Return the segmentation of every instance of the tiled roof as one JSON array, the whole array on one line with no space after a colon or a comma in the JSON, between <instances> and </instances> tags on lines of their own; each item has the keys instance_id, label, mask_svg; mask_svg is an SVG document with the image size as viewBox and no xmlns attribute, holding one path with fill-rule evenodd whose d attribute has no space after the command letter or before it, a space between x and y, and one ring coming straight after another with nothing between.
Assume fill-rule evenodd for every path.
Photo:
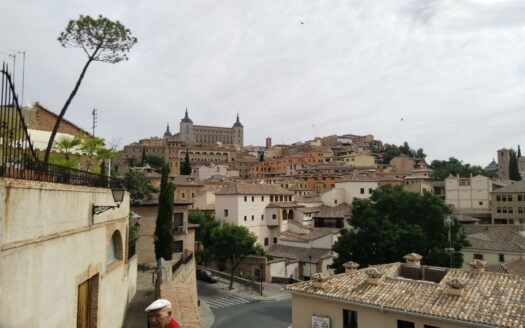
<instances>
[{"instance_id":1,"label":"tiled roof","mask_svg":"<svg viewBox=\"0 0 525 328\"><path fill-rule=\"evenodd\" d=\"M332 207L324 205L321 207L321 211L313 216L315 217L313 218L345 218L349 216L351 212L352 206L346 203L343 203L336 206Z\"/></svg>"},{"instance_id":2,"label":"tiled roof","mask_svg":"<svg viewBox=\"0 0 525 328\"><path fill-rule=\"evenodd\" d=\"M215 193L217 195L294 195L294 193L279 186L274 185L262 184L256 184L236 183L238 184L233 184Z\"/></svg>"},{"instance_id":3,"label":"tiled roof","mask_svg":"<svg viewBox=\"0 0 525 328\"><path fill-rule=\"evenodd\" d=\"M303 213L312 213L319 212L321 210L321 206L315 206L313 207L308 207L298 208L297 210Z\"/></svg>"},{"instance_id":4,"label":"tiled roof","mask_svg":"<svg viewBox=\"0 0 525 328\"><path fill-rule=\"evenodd\" d=\"M337 233L339 229L327 228L311 228L308 233L298 233L287 230L280 233L280 239L283 240L297 241L301 242L305 242L321 238L325 236L330 234Z\"/></svg>"},{"instance_id":5,"label":"tiled roof","mask_svg":"<svg viewBox=\"0 0 525 328\"><path fill-rule=\"evenodd\" d=\"M492 193L500 193L519 192L525 192L525 180L517 182L515 182L506 186L492 191Z\"/></svg>"},{"instance_id":6,"label":"tiled roof","mask_svg":"<svg viewBox=\"0 0 525 328\"><path fill-rule=\"evenodd\" d=\"M359 174L354 174L354 175L337 180L336 183L347 182L376 182L379 180L375 177L371 177L366 175Z\"/></svg>"},{"instance_id":7,"label":"tiled roof","mask_svg":"<svg viewBox=\"0 0 525 328\"><path fill-rule=\"evenodd\" d=\"M304 207L304 205L300 205L296 203L298 202L292 201L294 202L272 202L267 205L267 208L297 208Z\"/></svg>"},{"instance_id":8,"label":"tiled roof","mask_svg":"<svg viewBox=\"0 0 525 328\"><path fill-rule=\"evenodd\" d=\"M486 267L486 271L493 272L499 272L504 273L522 275L520 276L525 276L525 259L518 259L504 263L501 263Z\"/></svg>"},{"instance_id":9,"label":"tiled roof","mask_svg":"<svg viewBox=\"0 0 525 328\"><path fill-rule=\"evenodd\" d=\"M273 257L285 258L290 259L294 259L298 260L302 262L317 263L322 259L330 257L332 254L330 249L312 248L307 248L290 246L275 244L268 249L267 254Z\"/></svg>"},{"instance_id":10,"label":"tiled roof","mask_svg":"<svg viewBox=\"0 0 525 328\"><path fill-rule=\"evenodd\" d=\"M171 182L172 182L177 186L203 186L199 178L191 176L173 176L175 177L171 177Z\"/></svg>"},{"instance_id":11,"label":"tiled roof","mask_svg":"<svg viewBox=\"0 0 525 328\"><path fill-rule=\"evenodd\" d=\"M520 252L525 251L525 237L521 236L519 232L514 231L505 227L497 227L486 231L474 234L468 235L467 238L471 245L471 246L463 248L466 250L471 249L496 251L511 252Z\"/></svg>"},{"instance_id":12,"label":"tiled roof","mask_svg":"<svg viewBox=\"0 0 525 328\"><path fill-rule=\"evenodd\" d=\"M476 273L458 269L449 269L442 280L438 283L396 277L400 267L399 262L375 267L384 274L382 283L375 285L368 282L366 272L369 268L359 270L353 273L347 273L336 275L328 279L324 288L315 288L313 280L285 286L285 289L297 294L318 296L333 300L337 300L375 307L379 310L386 311L391 310L400 311L415 315L421 315L463 322L475 325L488 325L496 327L525 327L525 277L513 275L488 272ZM447 293L449 281L460 281L465 283L464 296L452 296Z\"/></svg>"}]
</instances>

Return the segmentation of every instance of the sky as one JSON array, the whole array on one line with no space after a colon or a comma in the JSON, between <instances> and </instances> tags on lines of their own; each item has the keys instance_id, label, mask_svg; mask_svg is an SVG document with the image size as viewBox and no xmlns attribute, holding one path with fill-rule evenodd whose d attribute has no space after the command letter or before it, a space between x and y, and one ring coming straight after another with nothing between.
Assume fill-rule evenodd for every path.
<instances>
[{"instance_id":1,"label":"sky","mask_svg":"<svg viewBox=\"0 0 525 328\"><path fill-rule=\"evenodd\" d=\"M232 126L238 113L245 128L245 144L262 145L268 135L276 143L291 143L334 134L371 134L385 143L402 144L405 140L414 148L423 148L428 155L427 160L455 157L469 163L485 166L495 157L497 149L525 145L525 2L521 0L398 0L394 1L346 0L339 1L251 0L111 0L19 0L0 2L0 61L13 62L12 50L26 51L24 94L24 104L36 101L58 114L72 89L87 58L80 49L62 47L56 39L70 20L82 15L102 16L121 21L139 40L129 54L129 61L113 64L94 62L89 68L78 94L64 117L91 132L93 107L98 109L97 135L123 146L140 139L163 135L168 122L172 132L177 132L186 107L193 122L202 125ZM17 54L15 76L19 97L22 89L22 54Z\"/></svg>"}]
</instances>

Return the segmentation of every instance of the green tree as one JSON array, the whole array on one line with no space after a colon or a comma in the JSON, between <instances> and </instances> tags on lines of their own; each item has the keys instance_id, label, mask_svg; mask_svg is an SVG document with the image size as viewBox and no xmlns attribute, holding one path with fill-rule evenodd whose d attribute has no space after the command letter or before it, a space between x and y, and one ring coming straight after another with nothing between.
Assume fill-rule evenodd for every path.
<instances>
[{"instance_id":1,"label":"green tree","mask_svg":"<svg viewBox=\"0 0 525 328\"><path fill-rule=\"evenodd\" d=\"M82 140L76 137L71 138L67 137L60 137L55 143L54 147L56 151L60 152L64 152L65 161L70 160L69 155L73 149L81 145L82 144Z\"/></svg>"},{"instance_id":2,"label":"green tree","mask_svg":"<svg viewBox=\"0 0 525 328\"><path fill-rule=\"evenodd\" d=\"M118 21L112 21L99 15L98 18L94 18L80 15L77 20L70 20L66 28L57 39L64 48L81 48L88 58L73 89L62 108L52 131L44 157L44 162L48 162L50 153L61 122L74 97L77 93L83 79L88 68L93 61L97 61L111 63L116 63L128 59L127 54L135 43L137 42L137 38L133 37L129 29L128 29Z\"/></svg>"},{"instance_id":3,"label":"green tree","mask_svg":"<svg viewBox=\"0 0 525 328\"><path fill-rule=\"evenodd\" d=\"M467 163L465 164L461 161L451 156L448 161L446 160L435 160L431 162L430 167L433 171L433 179L439 180L443 180L450 175L458 175L461 177L468 177L472 176L481 175L489 177L495 177L496 172L486 171L482 167L475 165L471 166L471 165Z\"/></svg>"},{"instance_id":4,"label":"green tree","mask_svg":"<svg viewBox=\"0 0 525 328\"><path fill-rule=\"evenodd\" d=\"M200 225L196 230L195 236L195 240L199 242L203 247L196 252L197 260L199 264L204 264L205 267L213 256L213 241L211 232L215 227L219 226L219 222L209 215L203 212L199 211L193 211L189 217L189 222Z\"/></svg>"},{"instance_id":5,"label":"green tree","mask_svg":"<svg viewBox=\"0 0 525 328\"><path fill-rule=\"evenodd\" d=\"M229 262L230 276L229 290L233 289L233 279L235 270L246 256L251 255L259 254L263 253L260 245L256 245L257 237L246 228L247 227L222 222L220 225L214 228L211 233L213 254L217 260L225 260Z\"/></svg>"},{"instance_id":6,"label":"green tree","mask_svg":"<svg viewBox=\"0 0 525 328\"><path fill-rule=\"evenodd\" d=\"M450 262L450 254L445 250L449 247L448 238L448 229L443 222L445 217L451 215L451 210L441 199L427 192L422 195L405 191L399 186L394 186L387 185L375 190L370 199L353 199L351 217L348 221L352 228L342 230L340 237L332 249L338 254L333 266L338 272L342 271L344 263L351 260L364 266L378 264L396 262L400 261L404 255L414 252L423 255L425 263L431 265L448 266ZM455 266L460 267L463 261L460 250L468 244L464 233L458 222L454 219L451 229L452 245L454 249Z\"/></svg>"},{"instance_id":7,"label":"green tree","mask_svg":"<svg viewBox=\"0 0 525 328\"><path fill-rule=\"evenodd\" d=\"M181 166L181 175L191 175L192 170L188 151L186 151L185 159L182 165Z\"/></svg>"},{"instance_id":8,"label":"green tree","mask_svg":"<svg viewBox=\"0 0 525 328\"><path fill-rule=\"evenodd\" d=\"M260 162L264 161L265 157L264 159L264 152L265 151L261 152L259 156L259 160Z\"/></svg>"},{"instance_id":9,"label":"green tree","mask_svg":"<svg viewBox=\"0 0 525 328\"><path fill-rule=\"evenodd\" d=\"M105 148L105 142L103 138L95 137L91 137L84 140L81 145L80 148L85 156L86 158L86 170L90 171L93 165L93 160L97 154L101 149Z\"/></svg>"},{"instance_id":10,"label":"green tree","mask_svg":"<svg viewBox=\"0 0 525 328\"><path fill-rule=\"evenodd\" d=\"M142 156L141 160L142 166L145 166L147 162L146 150L144 147L142 150Z\"/></svg>"},{"instance_id":11,"label":"green tree","mask_svg":"<svg viewBox=\"0 0 525 328\"><path fill-rule=\"evenodd\" d=\"M170 172L169 166L165 165L162 169L161 183L160 188L158 211L156 222L154 238L155 255L157 260L161 258L168 260L172 260L173 244L173 224L172 220L175 185L167 180Z\"/></svg>"},{"instance_id":12,"label":"green tree","mask_svg":"<svg viewBox=\"0 0 525 328\"><path fill-rule=\"evenodd\" d=\"M161 170L162 167L165 163L163 159L157 156L156 156L150 155L152 156L147 156L146 159L147 163L154 169L157 170Z\"/></svg>"},{"instance_id":13,"label":"green tree","mask_svg":"<svg viewBox=\"0 0 525 328\"><path fill-rule=\"evenodd\" d=\"M153 193L157 192L156 188L152 184L150 180L143 174L139 172L134 171L130 171L125 175L124 180L125 185L127 190L130 194L131 201L132 205L137 205L143 200L150 200Z\"/></svg>"},{"instance_id":14,"label":"green tree","mask_svg":"<svg viewBox=\"0 0 525 328\"><path fill-rule=\"evenodd\" d=\"M514 149L510 149L509 156L509 179L515 181L519 181L521 180L521 176L519 172L518 161L518 157L516 152Z\"/></svg>"}]
</instances>

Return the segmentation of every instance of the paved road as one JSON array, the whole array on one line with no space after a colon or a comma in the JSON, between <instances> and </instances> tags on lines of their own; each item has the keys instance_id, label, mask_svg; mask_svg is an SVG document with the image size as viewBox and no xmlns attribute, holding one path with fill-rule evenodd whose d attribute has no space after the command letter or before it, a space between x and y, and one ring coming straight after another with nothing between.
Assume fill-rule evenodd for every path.
<instances>
[{"instance_id":1,"label":"paved road","mask_svg":"<svg viewBox=\"0 0 525 328\"><path fill-rule=\"evenodd\" d=\"M215 322L212 328L244 328L248 327L253 328L287 328L291 323L291 299L281 301L265 302L265 301L222 308L213 310L215 317Z\"/></svg>"}]
</instances>

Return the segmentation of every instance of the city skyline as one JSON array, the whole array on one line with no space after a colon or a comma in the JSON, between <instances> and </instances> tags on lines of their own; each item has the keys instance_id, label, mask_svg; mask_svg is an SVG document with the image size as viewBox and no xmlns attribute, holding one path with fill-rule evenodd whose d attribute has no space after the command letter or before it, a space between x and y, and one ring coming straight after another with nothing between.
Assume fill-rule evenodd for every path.
<instances>
[{"instance_id":1,"label":"city skyline","mask_svg":"<svg viewBox=\"0 0 525 328\"><path fill-rule=\"evenodd\" d=\"M325 3L278 2L250 3L235 1L218 4L210 2L162 4L154 7L144 2L119 1L110 3L95 1L91 3L51 1L44 4L34 1L1 4L0 8L7 16L0 24L0 32L3 42L0 59L12 64L12 58L5 54L13 50L27 51L24 100L37 101L55 112L60 110L86 59L81 50L61 48L56 38L69 21L81 14L119 19L139 40L126 62L114 65L93 63L66 117L91 132L91 113L94 107L99 110L98 134L109 140L120 136L123 145L145 138L162 135L168 122L174 134L186 107L195 124L231 127L238 112L245 129L245 145L263 145L268 135L277 143L291 143L334 134L372 134L383 142L399 144L406 141L414 148L423 148L430 159L446 159L451 156L470 163L485 166L496 156L496 150L503 147L516 147L524 138L523 130L525 94L524 23L520 18L525 6L516 0L496 4L486 1L405 1L393 3L369 3L364 1ZM21 55L16 64L17 88L21 92Z\"/></svg>"}]
</instances>

